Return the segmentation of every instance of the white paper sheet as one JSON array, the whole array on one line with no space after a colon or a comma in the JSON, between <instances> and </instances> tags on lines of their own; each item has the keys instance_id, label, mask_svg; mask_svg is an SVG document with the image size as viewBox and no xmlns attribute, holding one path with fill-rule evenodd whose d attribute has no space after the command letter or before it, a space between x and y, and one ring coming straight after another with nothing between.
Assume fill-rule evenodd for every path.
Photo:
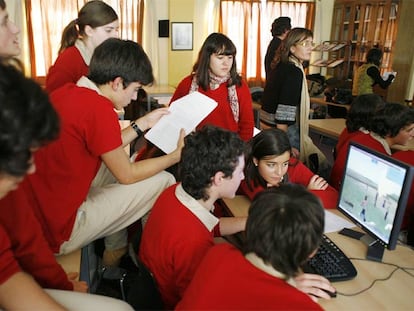
<instances>
[{"instance_id":1,"label":"white paper sheet","mask_svg":"<svg viewBox=\"0 0 414 311\"><path fill-rule=\"evenodd\" d=\"M342 217L338 216L331 212L327 210L325 210L325 224L324 233L335 232L339 231L344 228L349 228L356 227L356 225Z\"/></svg>"},{"instance_id":2,"label":"white paper sheet","mask_svg":"<svg viewBox=\"0 0 414 311\"><path fill-rule=\"evenodd\" d=\"M207 96L197 92L193 92L171 103L169 109L170 113L164 116L145 134L145 138L154 144L159 148L166 153L170 153L176 149L181 127L185 130L186 135L193 131L202 120L217 107L217 102Z\"/></svg>"}]
</instances>

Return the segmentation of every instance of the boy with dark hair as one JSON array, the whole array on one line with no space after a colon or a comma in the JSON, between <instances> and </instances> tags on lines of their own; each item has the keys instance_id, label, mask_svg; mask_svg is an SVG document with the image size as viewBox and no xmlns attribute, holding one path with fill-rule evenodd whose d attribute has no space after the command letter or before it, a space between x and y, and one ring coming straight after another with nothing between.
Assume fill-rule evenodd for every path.
<instances>
[{"instance_id":1,"label":"boy with dark hair","mask_svg":"<svg viewBox=\"0 0 414 311\"><path fill-rule=\"evenodd\" d=\"M213 230L218 224L221 235L228 235L244 230L246 217L225 217L218 219L212 213L215 201L220 198L233 198L244 176L243 172L244 164L244 144L237 134L221 128L211 126L207 126L186 137L179 169L182 182L168 188L160 195L151 211L149 218L144 228L139 253L140 258L153 274L158 285L166 308L173 309L189 283L199 263L206 253L214 244L214 235Z\"/></svg>"},{"instance_id":2,"label":"boy with dark hair","mask_svg":"<svg viewBox=\"0 0 414 311\"><path fill-rule=\"evenodd\" d=\"M273 22L271 27L272 39L268 46L267 51L265 57L265 66L266 80L269 75L271 68L271 64L274 57L276 51L280 45L280 44L292 27L291 24L291 19L288 17L282 16L275 19Z\"/></svg>"},{"instance_id":3,"label":"boy with dark hair","mask_svg":"<svg viewBox=\"0 0 414 311\"><path fill-rule=\"evenodd\" d=\"M213 247L207 254L199 266L181 301L177 306L177 310L241 310L254 309L277 310L323 310L309 296L295 288L295 282L293 278L301 274L300 267L304 262L316 252L322 237L324 226L324 212L320 202L316 196L309 192L302 186L294 184L283 184L278 187L265 190L256 196L250 208L246 227L246 244L242 252L229 244L223 244Z\"/></svg>"},{"instance_id":4,"label":"boy with dark hair","mask_svg":"<svg viewBox=\"0 0 414 311\"><path fill-rule=\"evenodd\" d=\"M136 99L138 88L153 82L152 68L149 59L140 45L135 42L109 38L96 48L91 60L88 77L82 77L77 84L68 83L50 94L51 101L62 121L62 129L58 139L36 153L37 172L29 177L30 184L33 191L33 205L46 232L46 236L53 251L58 254L66 254L78 249L99 238L105 237L104 265L117 265L127 250L127 236L126 227L138 220L149 211L158 195L167 187L175 182L174 177L163 170L179 161L183 142L183 131L179 140L177 149L168 155L132 163L124 149L131 141L142 135L144 131L151 127L164 115L168 113L168 108L157 109L134 121L121 132L117 114L114 109L120 110Z\"/></svg>"},{"instance_id":5,"label":"boy with dark hair","mask_svg":"<svg viewBox=\"0 0 414 311\"><path fill-rule=\"evenodd\" d=\"M11 310L64 310L64 306L70 309L94 309L101 310L105 308L121 310L130 310L129 306L121 301L108 298L73 292L68 290L87 292L87 285L83 282L70 280L56 259L43 235L43 231L34 213L24 195L19 195L19 190L28 186L25 175L34 173L36 168L33 159L33 152L58 136L59 130L59 122L58 115L50 104L48 97L37 83L27 78L13 67L0 64L0 309ZM44 290L40 287L60 289L62 291L50 290Z\"/></svg>"}]
</instances>

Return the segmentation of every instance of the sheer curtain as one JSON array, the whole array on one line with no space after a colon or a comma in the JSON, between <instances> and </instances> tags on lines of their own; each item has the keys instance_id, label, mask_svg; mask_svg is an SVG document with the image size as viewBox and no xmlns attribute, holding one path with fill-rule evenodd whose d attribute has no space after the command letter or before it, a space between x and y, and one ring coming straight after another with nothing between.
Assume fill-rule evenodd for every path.
<instances>
[{"instance_id":1,"label":"sheer curtain","mask_svg":"<svg viewBox=\"0 0 414 311\"><path fill-rule=\"evenodd\" d=\"M220 0L220 16L219 31L228 35L237 47L237 53L236 58L238 69L247 80L251 86L256 85L264 85L265 74L264 67L264 58L267 47L271 39L270 27L274 19L280 16L290 16L292 23L292 27L305 27L313 30L314 18L314 0L304 1L243 0L232 0L234 1Z\"/></svg>"},{"instance_id":2,"label":"sheer curtain","mask_svg":"<svg viewBox=\"0 0 414 311\"><path fill-rule=\"evenodd\" d=\"M52 65L57 56L62 32L65 26L71 21L76 18L79 10L88 0L63 0L59 1L53 0L26 0L26 14L28 22L28 31L29 52L32 60L31 65L31 75L34 77L45 76L49 67ZM141 42L142 38L142 23L144 0L106 0L105 2L113 7L117 13L120 21L120 37L124 39L128 39Z\"/></svg>"}]
</instances>

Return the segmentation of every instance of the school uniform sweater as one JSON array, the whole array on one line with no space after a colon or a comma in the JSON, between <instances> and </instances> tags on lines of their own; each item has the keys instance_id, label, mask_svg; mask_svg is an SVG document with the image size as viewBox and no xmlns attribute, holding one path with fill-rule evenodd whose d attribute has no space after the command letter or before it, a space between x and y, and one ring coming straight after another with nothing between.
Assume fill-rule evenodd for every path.
<instances>
[{"instance_id":1,"label":"school uniform sweater","mask_svg":"<svg viewBox=\"0 0 414 311\"><path fill-rule=\"evenodd\" d=\"M303 185L303 186L307 187L311 178L315 175L312 171L301 162L293 158L290 158L289 165L287 173L288 182L290 183ZM332 209L336 208L337 204L338 197L338 193L333 187L329 185L327 189L323 190L308 190L320 198L325 209ZM255 187L252 183L252 190L250 190L245 180L243 180L240 185L240 192L248 196L252 200L258 193L263 191L264 189L261 185Z\"/></svg>"},{"instance_id":2,"label":"school uniform sweater","mask_svg":"<svg viewBox=\"0 0 414 311\"><path fill-rule=\"evenodd\" d=\"M11 192L0 201L0 227L4 228L0 232L0 284L19 271L23 271L31 275L43 288L49 288L67 290L72 290L73 286L62 267L58 263L45 238L43 229L38 222L36 215L32 208L33 198L31 188L26 178L19 186L19 188Z\"/></svg>"},{"instance_id":3,"label":"school uniform sweater","mask_svg":"<svg viewBox=\"0 0 414 311\"><path fill-rule=\"evenodd\" d=\"M273 275L280 273L270 267L272 274L263 270L258 268L245 258L241 252L232 245L226 243L214 246L207 254L200 265L182 300L178 304L176 310L323 310L318 304L312 301L308 295L300 291L281 278Z\"/></svg>"},{"instance_id":4,"label":"school uniform sweater","mask_svg":"<svg viewBox=\"0 0 414 311\"><path fill-rule=\"evenodd\" d=\"M248 141L253 135L254 122L252 101L250 91L245 81L242 81L242 86L236 86L236 90L239 106L239 121L236 122L233 115L228 97L228 92L227 83L222 83L217 89L213 90L209 89L205 92L200 86L197 91L207 96L216 101L219 105L197 126L197 130L207 124L214 125L238 133L241 138L245 141ZM171 103L176 100L184 96L189 94L192 80L192 76L190 75L183 79L179 84L171 100Z\"/></svg>"},{"instance_id":5,"label":"school uniform sweater","mask_svg":"<svg viewBox=\"0 0 414 311\"><path fill-rule=\"evenodd\" d=\"M182 296L193 276L201 260L209 249L214 245L212 230L219 220L185 192L179 183L166 189L157 200L144 227L139 254L142 261L153 274L158 285L166 309L173 309Z\"/></svg>"}]
</instances>

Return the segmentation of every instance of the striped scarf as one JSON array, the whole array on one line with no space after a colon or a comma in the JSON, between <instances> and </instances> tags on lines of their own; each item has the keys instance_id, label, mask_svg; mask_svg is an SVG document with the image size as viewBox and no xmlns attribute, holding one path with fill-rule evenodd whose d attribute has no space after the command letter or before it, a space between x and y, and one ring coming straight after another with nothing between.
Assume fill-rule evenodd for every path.
<instances>
[{"instance_id":1,"label":"striped scarf","mask_svg":"<svg viewBox=\"0 0 414 311\"><path fill-rule=\"evenodd\" d=\"M239 104L236 89L236 85L232 85L227 88L228 90L228 100L233 114L234 120L235 120L237 124L239 120ZM219 77L215 75L210 71L209 70L210 82L210 89L213 90L217 89L220 85L220 84L225 83L230 79L230 74L224 77ZM192 81L189 94L190 93L191 93L198 90L199 86L197 82L196 74L195 76L194 74Z\"/></svg>"}]
</instances>

